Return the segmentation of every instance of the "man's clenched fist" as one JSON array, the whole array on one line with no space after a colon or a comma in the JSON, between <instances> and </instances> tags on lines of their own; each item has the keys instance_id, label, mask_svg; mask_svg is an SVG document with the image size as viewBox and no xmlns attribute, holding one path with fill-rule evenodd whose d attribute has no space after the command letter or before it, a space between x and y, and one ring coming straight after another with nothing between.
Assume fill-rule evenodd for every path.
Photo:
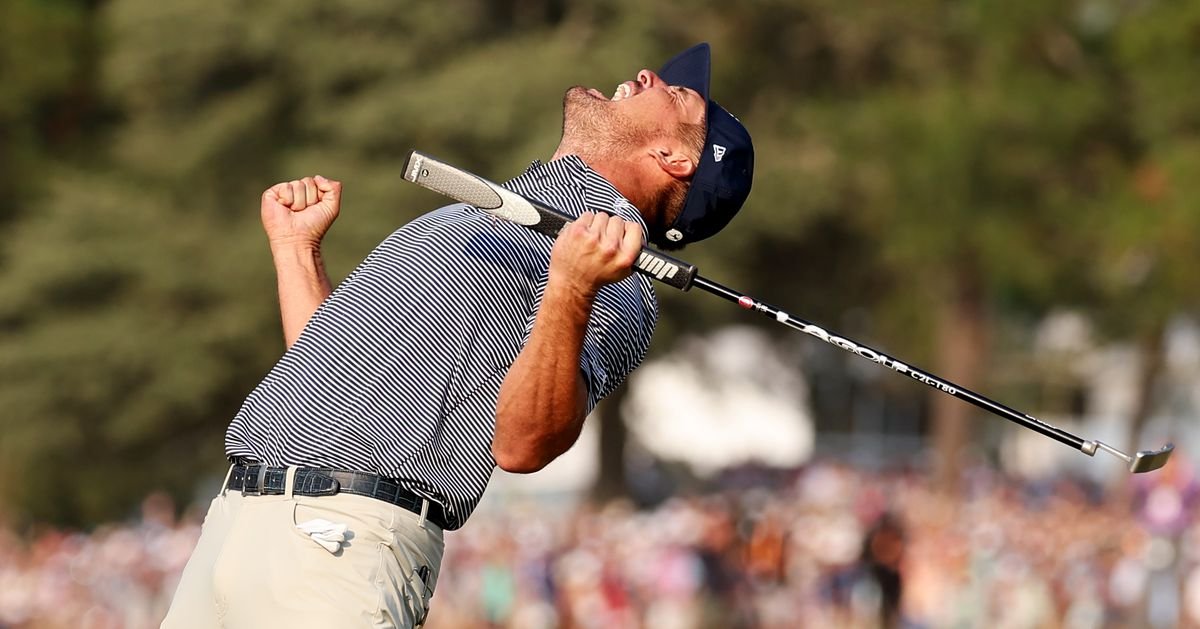
<instances>
[{"instance_id":1,"label":"man's clenched fist","mask_svg":"<svg viewBox=\"0 0 1200 629\"><path fill-rule=\"evenodd\" d=\"M594 295L603 285L626 279L632 272L632 265L642 248L642 230L640 224L603 213L583 212L580 217L563 228L559 234L551 252L550 276L552 281L559 281L571 286L581 295Z\"/></svg>"},{"instance_id":2,"label":"man's clenched fist","mask_svg":"<svg viewBox=\"0 0 1200 629\"><path fill-rule=\"evenodd\" d=\"M341 198L341 183L317 175L274 185L262 194L261 216L264 227L272 247L292 245L318 245L339 213Z\"/></svg>"}]
</instances>

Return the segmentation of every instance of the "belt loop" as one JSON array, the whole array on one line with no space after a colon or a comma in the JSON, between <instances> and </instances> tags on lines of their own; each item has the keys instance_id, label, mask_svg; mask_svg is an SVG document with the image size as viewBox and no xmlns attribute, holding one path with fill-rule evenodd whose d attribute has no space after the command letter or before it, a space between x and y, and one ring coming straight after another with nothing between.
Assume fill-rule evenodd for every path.
<instances>
[{"instance_id":1,"label":"belt loop","mask_svg":"<svg viewBox=\"0 0 1200 629\"><path fill-rule=\"evenodd\" d=\"M421 501L421 510L419 516L420 516L418 524L420 528L424 529L426 524L430 501L428 499L422 498Z\"/></svg>"},{"instance_id":2,"label":"belt loop","mask_svg":"<svg viewBox=\"0 0 1200 629\"><path fill-rule=\"evenodd\" d=\"M231 464L225 476L220 489L219 496L224 496L227 494L229 482L235 465Z\"/></svg>"},{"instance_id":3,"label":"belt loop","mask_svg":"<svg viewBox=\"0 0 1200 629\"><path fill-rule=\"evenodd\" d=\"M285 490L284 492L285 498L290 500L293 498L295 487L295 477L298 467L294 465L288 465L285 478Z\"/></svg>"}]
</instances>

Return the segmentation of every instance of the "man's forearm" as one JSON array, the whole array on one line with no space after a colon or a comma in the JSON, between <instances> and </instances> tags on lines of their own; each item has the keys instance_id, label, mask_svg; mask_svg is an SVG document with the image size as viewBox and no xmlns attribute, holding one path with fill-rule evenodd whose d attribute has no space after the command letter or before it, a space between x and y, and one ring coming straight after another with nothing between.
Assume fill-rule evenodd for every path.
<instances>
[{"instance_id":1,"label":"man's forearm","mask_svg":"<svg viewBox=\"0 0 1200 629\"><path fill-rule=\"evenodd\" d=\"M276 270L282 325L286 346L291 347L317 308L332 291L332 286L325 269L318 245L310 244L272 245L272 253Z\"/></svg>"},{"instance_id":2,"label":"man's forearm","mask_svg":"<svg viewBox=\"0 0 1200 629\"><path fill-rule=\"evenodd\" d=\"M492 450L499 466L508 471L522 473L537 471L568 449L578 437L585 417L587 389L580 371L580 355L594 296L578 290L568 284L551 280L547 287L529 339L506 375L497 401L496 428Z\"/></svg>"}]
</instances>

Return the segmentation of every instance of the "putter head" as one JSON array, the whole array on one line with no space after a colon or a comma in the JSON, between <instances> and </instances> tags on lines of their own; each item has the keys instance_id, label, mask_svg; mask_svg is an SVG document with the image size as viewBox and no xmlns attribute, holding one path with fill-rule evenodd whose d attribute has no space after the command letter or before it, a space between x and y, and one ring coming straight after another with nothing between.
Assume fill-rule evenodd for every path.
<instances>
[{"instance_id":1,"label":"putter head","mask_svg":"<svg viewBox=\"0 0 1200 629\"><path fill-rule=\"evenodd\" d=\"M1146 450L1135 453L1130 462L1130 472L1135 473L1141 473L1153 471L1163 467L1169 458L1174 448L1173 444L1168 444L1157 450Z\"/></svg>"}]
</instances>

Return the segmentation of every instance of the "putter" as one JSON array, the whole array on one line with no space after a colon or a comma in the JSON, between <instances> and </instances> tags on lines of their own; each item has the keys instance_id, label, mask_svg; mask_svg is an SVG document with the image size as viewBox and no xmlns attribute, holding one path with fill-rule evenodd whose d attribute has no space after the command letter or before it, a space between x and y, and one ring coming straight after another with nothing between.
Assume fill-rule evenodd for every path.
<instances>
[{"instance_id":1,"label":"putter","mask_svg":"<svg viewBox=\"0 0 1200 629\"><path fill-rule=\"evenodd\" d=\"M1161 468L1167 461L1175 446L1168 444L1157 450L1140 451L1130 455L1100 441L1086 440L897 359L799 318L768 304L700 276L696 266L644 246L634 265L634 270L685 292L695 287L737 304L744 309L757 311L778 322L878 364L1078 450L1090 456L1102 450L1124 460L1132 473L1143 473ZM571 221L571 217L538 201L509 190L471 173L413 150L405 164L404 179L495 216L517 223L553 238Z\"/></svg>"}]
</instances>

